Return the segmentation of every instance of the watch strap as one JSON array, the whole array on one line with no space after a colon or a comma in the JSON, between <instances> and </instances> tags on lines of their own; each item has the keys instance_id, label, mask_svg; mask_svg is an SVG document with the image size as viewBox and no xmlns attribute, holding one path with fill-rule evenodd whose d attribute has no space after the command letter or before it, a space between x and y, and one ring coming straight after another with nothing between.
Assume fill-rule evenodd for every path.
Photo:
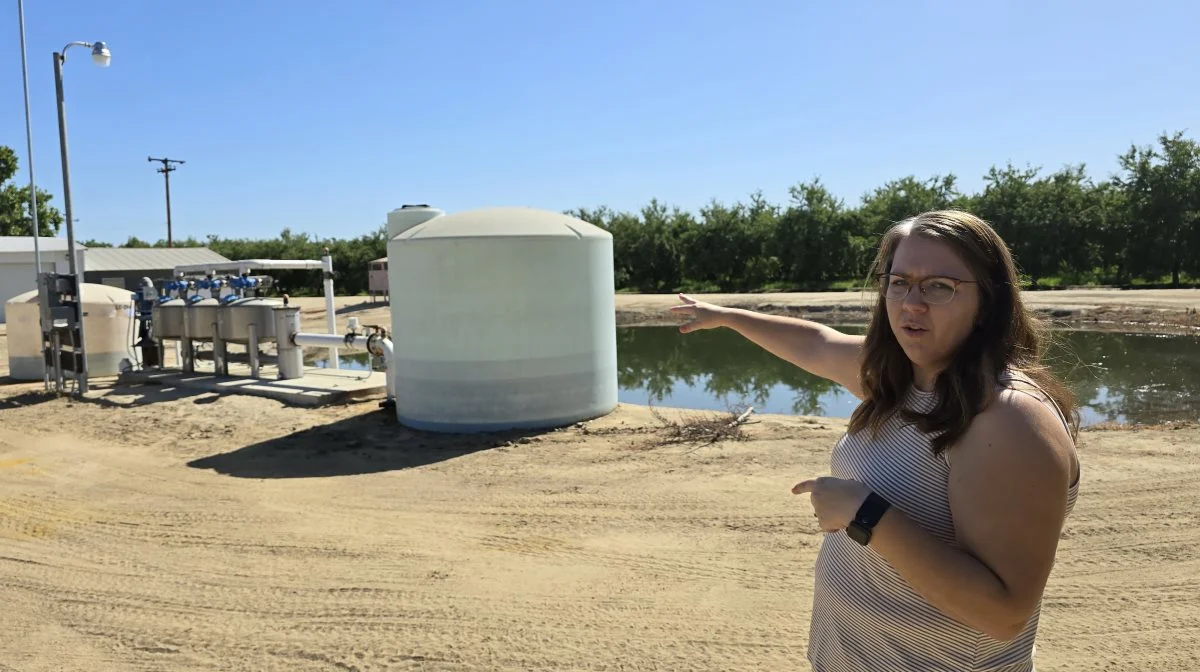
<instances>
[{"instance_id":1,"label":"watch strap","mask_svg":"<svg viewBox=\"0 0 1200 672\"><path fill-rule=\"evenodd\" d=\"M889 502L881 496L874 492L871 492L864 501L855 515L854 522L866 529L872 529L880 520L890 506Z\"/></svg>"},{"instance_id":2,"label":"watch strap","mask_svg":"<svg viewBox=\"0 0 1200 672\"><path fill-rule=\"evenodd\" d=\"M876 492L871 492L861 505L854 518L847 527L846 532L850 538L864 546L869 545L873 529L890 507L890 503Z\"/></svg>"}]
</instances>

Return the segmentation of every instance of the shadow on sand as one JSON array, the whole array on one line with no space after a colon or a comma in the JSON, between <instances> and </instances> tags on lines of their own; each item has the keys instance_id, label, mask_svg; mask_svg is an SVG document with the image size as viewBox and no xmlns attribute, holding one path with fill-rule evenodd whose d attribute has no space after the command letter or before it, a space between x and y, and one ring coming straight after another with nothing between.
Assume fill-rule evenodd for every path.
<instances>
[{"instance_id":1,"label":"shadow on sand","mask_svg":"<svg viewBox=\"0 0 1200 672\"><path fill-rule=\"evenodd\" d=\"M39 382L36 389L0 399L0 410L32 406L64 399L69 403L81 403L114 408L129 408L190 398L198 405L214 403L222 394L215 392L188 388L139 383L125 384L114 379L89 381L89 392L85 397L70 393L45 392Z\"/></svg>"},{"instance_id":2,"label":"shadow on sand","mask_svg":"<svg viewBox=\"0 0 1200 672\"><path fill-rule=\"evenodd\" d=\"M421 467L488 449L519 443L528 443L557 430L549 429L456 435L416 431L399 424L392 410L382 409L243 447L236 450L190 461L187 466L199 469L210 469L220 474L244 478L303 478L360 475Z\"/></svg>"},{"instance_id":3,"label":"shadow on sand","mask_svg":"<svg viewBox=\"0 0 1200 672\"><path fill-rule=\"evenodd\" d=\"M377 299L374 303L364 297L363 302L354 304L348 304L336 309L335 313L339 315L349 314L376 309L385 309L390 308L390 302L382 299Z\"/></svg>"}]
</instances>

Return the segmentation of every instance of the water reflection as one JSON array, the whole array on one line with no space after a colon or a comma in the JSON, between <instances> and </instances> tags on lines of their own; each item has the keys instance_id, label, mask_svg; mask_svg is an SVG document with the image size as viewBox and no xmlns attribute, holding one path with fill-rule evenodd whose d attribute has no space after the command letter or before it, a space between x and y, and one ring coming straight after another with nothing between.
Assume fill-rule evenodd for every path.
<instances>
[{"instance_id":1,"label":"water reflection","mask_svg":"<svg viewBox=\"0 0 1200 672\"><path fill-rule=\"evenodd\" d=\"M674 327L618 328L618 375L622 402L704 409L725 409L747 404L754 405L758 412L848 417L859 402L844 387L807 373L774 356L730 330L712 330L683 335ZM1200 419L1200 339L1193 337L1075 331L1057 331L1048 352L1048 364L1066 379L1081 403L1080 414L1084 426L1106 421L1140 423ZM843 332L862 333L862 328L842 328Z\"/></svg>"}]
</instances>

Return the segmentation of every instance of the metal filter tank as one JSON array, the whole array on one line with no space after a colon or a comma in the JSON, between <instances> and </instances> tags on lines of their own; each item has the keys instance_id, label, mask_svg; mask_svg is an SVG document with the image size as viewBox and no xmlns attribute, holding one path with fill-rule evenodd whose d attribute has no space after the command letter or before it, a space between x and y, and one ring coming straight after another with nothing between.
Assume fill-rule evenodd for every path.
<instances>
[{"instance_id":1,"label":"metal filter tank","mask_svg":"<svg viewBox=\"0 0 1200 672\"><path fill-rule=\"evenodd\" d=\"M167 339L180 339L184 337L184 312L187 303L181 298L165 298L155 303L152 308L152 322L156 338Z\"/></svg>"},{"instance_id":2,"label":"metal filter tank","mask_svg":"<svg viewBox=\"0 0 1200 672\"><path fill-rule=\"evenodd\" d=\"M576 218L549 211L517 207L488 208L446 215L422 205L389 213L389 281L395 362L397 420L410 427L433 431L470 432L559 426L604 415L616 407L618 394L612 237L608 232Z\"/></svg>"},{"instance_id":3,"label":"metal filter tank","mask_svg":"<svg viewBox=\"0 0 1200 672\"><path fill-rule=\"evenodd\" d=\"M218 312L220 305L219 300L215 298L204 298L199 295L194 295L188 299L184 311L184 332L183 337L195 341L210 341L214 340L215 329L219 319Z\"/></svg>"},{"instance_id":4,"label":"metal filter tank","mask_svg":"<svg viewBox=\"0 0 1200 672\"><path fill-rule=\"evenodd\" d=\"M83 283L81 289L84 316L82 321L86 359L89 377L114 376L121 373L121 361L126 359L133 361L136 356L132 343L135 338L132 295L128 290L92 283ZM17 380L43 380L45 367L41 344L40 308L38 290L32 290L7 300L6 305L9 376Z\"/></svg>"},{"instance_id":5,"label":"metal filter tank","mask_svg":"<svg viewBox=\"0 0 1200 672\"><path fill-rule=\"evenodd\" d=\"M257 339L260 343L274 340L276 336L274 309L283 305L281 300L251 297L238 299L226 303L219 308L219 332L222 340L231 343L248 344L250 340L250 327L254 327Z\"/></svg>"}]
</instances>

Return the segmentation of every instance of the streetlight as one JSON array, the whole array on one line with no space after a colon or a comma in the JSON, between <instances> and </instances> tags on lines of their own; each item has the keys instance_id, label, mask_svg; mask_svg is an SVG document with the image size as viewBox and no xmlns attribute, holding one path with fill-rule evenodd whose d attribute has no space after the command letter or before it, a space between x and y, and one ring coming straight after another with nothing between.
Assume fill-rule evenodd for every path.
<instances>
[{"instance_id":1,"label":"streetlight","mask_svg":"<svg viewBox=\"0 0 1200 672\"><path fill-rule=\"evenodd\" d=\"M105 42L99 41L94 43L78 41L68 43L61 51L53 54L59 130L65 216L67 225L69 274L73 277L77 301L75 321L79 328L78 363L83 369L77 373L80 377L79 393L87 393L87 371L82 329L82 281L76 263L76 253L74 235L74 220L72 211L63 88L62 69L66 51L73 46L80 46L91 49L93 62L102 67L108 67L112 56Z\"/></svg>"},{"instance_id":2,"label":"streetlight","mask_svg":"<svg viewBox=\"0 0 1200 672\"><path fill-rule=\"evenodd\" d=\"M60 141L61 162L63 177L64 203L68 237L69 268L78 285L79 280L77 272L75 250L67 143L62 74L62 66L65 61L65 53L71 46L81 46L92 49L93 62L102 67L108 67L111 57L109 50L103 41L92 43L78 41L67 44L62 51L53 53Z\"/></svg>"}]
</instances>

